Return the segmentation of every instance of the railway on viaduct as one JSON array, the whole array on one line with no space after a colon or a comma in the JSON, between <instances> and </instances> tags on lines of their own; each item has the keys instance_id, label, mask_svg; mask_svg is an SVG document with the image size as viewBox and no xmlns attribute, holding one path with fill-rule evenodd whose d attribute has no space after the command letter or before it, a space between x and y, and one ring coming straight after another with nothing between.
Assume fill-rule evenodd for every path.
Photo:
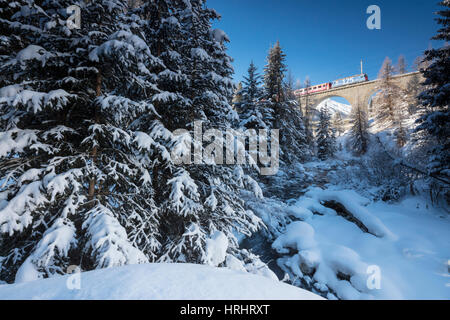
<instances>
[{"instance_id":1,"label":"railway on viaduct","mask_svg":"<svg viewBox=\"0 0 450 320\"><path fill-rule=\"evenodd\" d=\"M378 90L378 83L380 79L367 81L329 89L329 90L313 93L306 95L298 96L302 106L307 104L314 109L323 101L329 98L336 97L341 97L347 100L352 106L356 105L359 101L368 107L372 97ZM393 76L392 79L401 89L406 89L409 82L413 77L419 77L419 81L423 81L424 79L420 72L412 72Z\"/></svg>"}]
</instances>

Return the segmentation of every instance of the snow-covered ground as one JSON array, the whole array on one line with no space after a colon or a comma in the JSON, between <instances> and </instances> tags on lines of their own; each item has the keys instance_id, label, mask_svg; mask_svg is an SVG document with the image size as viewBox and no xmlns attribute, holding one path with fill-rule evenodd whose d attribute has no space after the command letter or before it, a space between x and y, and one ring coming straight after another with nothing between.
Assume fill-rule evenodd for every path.
<instances>
[{"instance_id":1,"label":"snow-covered ground","mask_svg":"<svg viewBox=\"0 0 450 320\"><path fill-rule=\"evenodd\" d=\"M142 264L115 268L98 270L65 276L59 276L47 279L9 285L0 285L0 299L56 299L60 300L73 299L106 299L119 300L126 299L139 300L143 299L162 300L313 300L322 298L308 291L258 275L222 268L215 268L203 265L183 264Z\"/></svg>"},{"instance_id":2,"label":"snow-covered ground","mask_svg":"<svg viewBox=\"0 0 450 320\"><path fill-rule=\"evenodd\" d=\"M292 220L284 230L275 231L278 235L272 246L281 256L277 263L289 274L291 280L303 279L299 284L310 283L313 290L322 293L331 299L337 297L343 299L450 299L450 219L448 213L441 209L433 208L421 197L409 197L396 204L391 204L380 201L375 202L358 195L355 191L339 189L335 186L328 189L312 188L302 196L286 205L279 204L275 206L272 199L270 206L275 207L279 216L289 216ZM324 201L334 201L343 205L352 215L345 217L332 209L323 206ZM262 215L263 219L269 224L268 216ZM272 223L282 220L271 217ZM266 212L273 211L267 206Z\"/></svg>"}]
</instances>

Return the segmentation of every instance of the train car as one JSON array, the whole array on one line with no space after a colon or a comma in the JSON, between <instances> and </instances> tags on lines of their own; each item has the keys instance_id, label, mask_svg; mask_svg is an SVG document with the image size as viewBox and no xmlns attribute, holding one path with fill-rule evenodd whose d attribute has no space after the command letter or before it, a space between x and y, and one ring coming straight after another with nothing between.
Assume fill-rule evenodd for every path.
<instances>
[{"instance_id":1,"label":"train car","mask_svg":"<svg viewBox=\"0 0 450 320\"><path fill-rule=\"evenodd\" d=\"M367 74L360 74L358 75L357 75L340 79L336 80L332 82L332 88L335 88L351 84L368 81L368 77Z\"/></svg>"},{"instance_id":2,"label":"train car","mask_svg":"<svg viewBox=\"0 0 450 320\"><path fill-rule=\"evenodd\" d=\"M320 92L347 85L357 83L364 82L369 80L367 74L361 74L353 76L344 78L333 81L334 82L325 83L308 87L309 88L305 88L299 89L294 91L294 95L297 96L303 96L309 94Z\"/></svg>"},{"instance_id":3,"label":"train car","mask_svg":"<svg viewBox=\"0 0 450 320\"><path fill-rule=\"evenodd\" d=\"M328 90L331 89L332 85L331 81L330 83L325 83L308 87L308 88L299 89L294 91L294 94L297 96L301 96L313 93L315 93Z\"/></svg>"}]
</instances>

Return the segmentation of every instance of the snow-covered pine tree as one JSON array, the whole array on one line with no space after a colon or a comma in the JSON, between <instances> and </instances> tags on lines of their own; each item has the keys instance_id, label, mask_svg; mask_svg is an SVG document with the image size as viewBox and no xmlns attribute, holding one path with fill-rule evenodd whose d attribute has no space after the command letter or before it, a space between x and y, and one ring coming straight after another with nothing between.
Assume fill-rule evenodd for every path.
<instances>
[{"instance_id":1,"label":"snow-covered pine tree","mask_svg":"<svg viewBox=\"0 0 450 320\"><path fill-rule=\"evenodd\" d=\"M263 93L261 86L261 77L257 72L257 68L252 61L249 67L247 76L244 77L241 102L235 105L240 113L240 127L247 129L270 129L273 118L273 110L262 101L260 101Z\"/></svg>"},{"instance_id":2,"label":"snow-covered pine tree","mask_svg":"<svg viewBox=\"0 0 450 320\"><path fill-rule=\"evenodd\" d=\"M285 73L287 69L285 62L286 56L281 47L278 40L275 45L270 49L267 59L267 64L264 70L264 81L265 95L267 99L272 99L273 102L280 102L278 105L274 104L276 108L274 111L277 113L281 107L281 102L285 101L284 96L284 83Z\"/></svg>"},{"instance_id":3,"label":"snow-covered pine tree","mask_svg":"<svg viewBox=\"0 0 450 320\"><path fill-rule=\"evenodd\" d=\"M352 107L351 115L350 117L352 125L350 132L349 145L352 151L357 155L362 155L366 153L368 148L369 142L369 135L368 130L369 126L367 113L366 109L362 104L358 102L359 103Z\"/></svg>"},{"instance_id":4,"label":"snow-covered pine tree","mask_svg":"<svg viewBox=\"0 0 450 320\"><path fill-rule=\"evenodd\" d=\"M325 106L319 110L319 121L316 133L317 154L320 160L325 160L333 156L336 151L336 143L335 139L334 134L330 125L330 117L329 112L327 106Z\"/></svg>"},{"instance_id":5,"label":"snow-covered pine tree","mask_svg":"<svg viewBox=\"0 0 450 320\"><path fill-rule=\"evenodd\" d=\"M248 96L248 100L251 101L259 100L260 99L262 94L261 83L261 77L257 72L257 68L254 63L253 61L252 61L248 69L248 75L244 76L244 80L243 82L244 86L244 90L243 92Z\"/></svg>"},{"instance_id":6,"label":"snow-covered pine tree","mask_svg":"<svg viewBox=\"0 0 450 320\"><path fill-rule=\"evenodd\" d=\"M308 142L307 134L302 115L299 109L298 102L295 100L289 100L284 103L285 107L281 110L280 121L280 144L282 151L282 160L289 164L294 164L297 162L304 162L310 160L313 155L313 153Z\"/></svg>"},{"instance_id":7,"label":"snow-covered pine tree","mask_svg":"<svg viewBox=\"0 0 450 320\"><path fill-rule=\"evenodd\" d=\"M274 129L280 129L280 151L281 161L287 164L292 164L296 162L303 162L310 158L312 153L307 141L307 134L300 109L298 103L292 95L291 88L286 93L285 78L286 66L285 62L286 56L281 47L278 41L270 50L267 59L267 65L265 66L264 81L265 96L268 101L265 106L273 110L274 118L272 125ZM290 97L294 98L291 101Z\"/></svg>"},{"instance_id":8,"label":"snow-covered pine tree","mask_svg":"<svg viewBox=\"0 0 450 320\"><path fill-rule=\"evenodd\" d=\"M440 49L430 49L425 52L425 60L429 65L426 69L422 69L422 73L425 78L424 84L427 88L418 97L424 108L423 115L417 120L417 124L416 132L421 135L424 142L433 146L429 160L428 167L430 174L439 176L450 182L450 112L449 108L450 100L450 46L447 44L450 39L450 0L444 0L439 3L443 8L438 12L439 16L436 20L441 26L437 35L432 39L445 41L445 43Z\"/></svg>"},{"instance_id":9,"label":"snow-covered pine tree","mask_svg":"<svg viewBox=\"0 0 450 320\"><path fill-rule=\"evenodd\" d=\"M151 173L155 200L160 212L159 228L161 235L160 241L162 245L157 260L164 262L185 262L214 264L206 247L212 236L217 232L225 234L228 240L228 252L240 257L246 256L238 252L238 245L233 233L238 232L248 235L257 230L262 224L261 220L245 207L240 195L241 188L248 188L255 192L259 198L263 196L257 182L243 172L239 165L223 165L213 162L206 164L195 156L192 164L176 163L170 154L191 159L191 146L195 121L203 121L203 132L209 129L218 129L225 132L237 118L230 104L233 95L234 87L231 77L232 72L231 59L226 53L225 43L229 39L223 31L211 28L212 20L220 17L214 10L207 8L204 0L161 0L147 2L136 11L140 16L153 18L148 20L145 29L146 38L151 42L155 38L157 56L167 69L156 67L158 88L160 92L153 96L153 102L160 117L156 123L152 118L139 124L150 138L158 143L160 149L158 159L153 164ZM205 146L197 143L194 148L200 155L204 154ZM177 129L186 129L190 134L175 135L173 131Z\"/></svg>"},{"instance_id":10,"label":"snow-covered pine tree","mask_svg":"<svg viewBox=\"0 0 450 320\"><path fill-rule=\"evenodd\" d=\"M146 43L123 23L127 5L126 0L72 1L19 1L0 1L1 30L0 125L0 230L1 234L0 253L3 257L0 278L9 282L33 279L66 272L69 265L79 265L86 270L148 261L159 247L157 211L153 199L146 155L152 145L152 141L140 139L139 133L129 129L130 125L143 114L157 115L145 91L154 85L147 80L155 77L148 70L160 63L151 53ZM68 28L66 8L77 4L83 12L80 28Z\"/></svg>"}]
</instances>

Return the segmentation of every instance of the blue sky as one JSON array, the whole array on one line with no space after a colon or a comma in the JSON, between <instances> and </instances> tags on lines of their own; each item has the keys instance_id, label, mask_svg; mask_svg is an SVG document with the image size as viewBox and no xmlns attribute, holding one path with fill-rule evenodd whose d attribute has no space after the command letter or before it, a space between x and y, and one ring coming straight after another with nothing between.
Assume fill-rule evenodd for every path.
<instances>
[{"instance_id":1,"label":"blue sky","mask_svg":"<svg viewBox=\"0 0 450 320\"><path fill-rule=\"evenodd\" d=\"M215 27L223 29L231 39L228 53L234 58L235 78L239 82L245 73L252 58L261 73L264 66L269 47L279 40L287 56L287 64L294 77L303 81L307 75L313 84L321 83L356 74L360 72L360 59L364 60L364 71L368 74L370 79L375 79L384 59L388 55L395 63L401 53L405 56L409 66L430 44L437 46L430 38L435 35L438 28L434 14L439 8L437 0L315 0L208 0L207 5L220 13L223 17L219 22L213 23ZM366 26L366 21L369 16L366 12L367 7L374 4L381 8L381 30L369 30Z\"/></svg>"}]
</instances>

